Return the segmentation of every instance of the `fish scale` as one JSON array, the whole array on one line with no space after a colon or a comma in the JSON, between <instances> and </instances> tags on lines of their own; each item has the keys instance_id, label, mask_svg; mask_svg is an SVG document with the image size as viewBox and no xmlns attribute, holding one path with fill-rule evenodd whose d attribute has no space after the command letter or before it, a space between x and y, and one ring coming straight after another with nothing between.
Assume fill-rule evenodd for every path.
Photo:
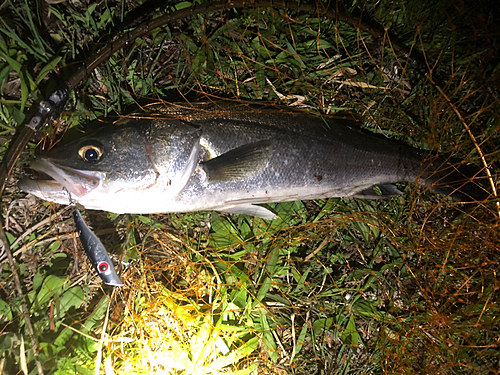
<instances>
[{"instance_id":1,"label":"fish scale","mask_svg":"<svg viewBox=\"0 0 500 375\"><path fill-rule=\"evenodd\" d=\"M246 203L260 203L354 195L374 185L397 181L415 181L420 170L420 159L417 152L406 145L383 140L343 126L340 130L334 129L344 125L329 123L333 127L325 131L322 122L311 124L307 122L288 130L268 124L258 128L252 118L241 120L234 126L234 117L221 121L192 121L204 129L202 137L208 145L214 145L214 150L209 153L219 155L242 145L266 139L274 140L274 151L270 158L266 167L252 175L240 180L217 182L209 182L204 171L199 169L190 182L175 199L180 211L183 205L188 206L190 211L209 208L228 211L224 206ZM295 114L290 117L283 116L283 122L296 124L299 120ZM324 130L321 136L316 135L318 125Z\"/></svg>"}]
</instances>

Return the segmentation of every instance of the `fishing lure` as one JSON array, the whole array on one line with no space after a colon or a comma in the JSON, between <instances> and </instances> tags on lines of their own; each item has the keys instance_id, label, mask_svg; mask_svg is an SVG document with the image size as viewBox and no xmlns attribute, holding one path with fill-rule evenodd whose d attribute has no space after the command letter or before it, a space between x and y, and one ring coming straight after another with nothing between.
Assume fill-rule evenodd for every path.
<instances>
[{"instance_id":1,"label":"fishing lure","mask_svg":"<svg viewBox=\"0 0 500 375\"><path fill-rule=\"evenodd\" d=\"M101 278L106 285L111 285L116 287L120 287L124 285L115 270L107 251L102 243L87 225L83 219L78 209L74 206L73 216L80 240L81 241L87 255L90 259L94 267Z\"/></svg>"}]
</instances>

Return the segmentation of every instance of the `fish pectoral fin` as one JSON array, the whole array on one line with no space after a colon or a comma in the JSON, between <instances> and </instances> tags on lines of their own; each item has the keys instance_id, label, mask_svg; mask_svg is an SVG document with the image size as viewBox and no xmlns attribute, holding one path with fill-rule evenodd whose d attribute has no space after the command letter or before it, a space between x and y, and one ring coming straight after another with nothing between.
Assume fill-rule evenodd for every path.
<instances>
[{"instance_id":1,"label":"fish pectoral fin","mask_svg":"<svg viewBox=\"0 0 500 375\"><path fill-rule=\"evenodd\" d=\"M234 205L216 208L215 210L233 214L247 214L247 215L259 217L264 219L271 220L278 218L278 216L269 210L263 207L251 204L241 204L239 205Z\"/></svg>"},{"instance_id":2,"label":"fish pectoral fin","mask_svg":"<svg viewBox=\"0 0 500 375\"><path fill-rule=\"evenodd\" d=\"M373 199L385 199L391 196L398 195L402 195L402 193L395 185L391 184L379 184L374 186L367 189L362 190L354 195L352 196L356 198Z\"/></svg>"},{"instance_id":3,"label":"fish pectoral fin","mask_svg":"<svg viewBox=\"0 0 500 375\"><path fill-rule=\"evenodd\" d=\"M255 142L238 147L205 162L199 163L208 176L209 181L214 182L239 180L250 176L265 168L271 156L273 149L271 140L264 140Z\"/></svg>"}]
</instances>

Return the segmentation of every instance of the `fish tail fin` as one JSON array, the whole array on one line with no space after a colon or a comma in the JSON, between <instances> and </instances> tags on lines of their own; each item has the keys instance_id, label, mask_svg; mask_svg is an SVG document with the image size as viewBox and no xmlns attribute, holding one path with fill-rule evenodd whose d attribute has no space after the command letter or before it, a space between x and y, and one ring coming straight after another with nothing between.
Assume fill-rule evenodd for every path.
<instances>
[{"instance_id":1,"label":"fish tail fin","mask_svg":"<svg viewBox=\"0 0 500 375\"><path fill-rule=\"evenodd\" d=\"M492 194L488 191L486 182L487 178L483 168L473 165L451 158L438 157L423 163L424 169L420 176L420 184L428 187L432 190L444 195L449 196L458 201L467 203L484 201Z\"/></svg>"}]
</instances>

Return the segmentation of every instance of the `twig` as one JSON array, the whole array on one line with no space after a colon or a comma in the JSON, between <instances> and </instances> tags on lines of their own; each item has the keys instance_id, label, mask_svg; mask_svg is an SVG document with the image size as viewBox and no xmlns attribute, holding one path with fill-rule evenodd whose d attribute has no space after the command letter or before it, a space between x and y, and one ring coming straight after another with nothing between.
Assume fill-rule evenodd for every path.
<instances>
[{"instance_id":1,"label":"twig","mask_svg":"<svg viewBox=\"0 0 500 375\"><path fill-rule=\"evenodd\" d=\"M58 240L64 240L72 238L76 237L75 236L75 232L70 232L72 233L61 234L54 237L47 238L42 240L40 240L40 238L36 239L20 248L20 249L15 251L14 256L15 257L22 253L28 248L31 246L38 245L42 245L47 243L51 243Z\"/></svg>"},{"instance_id":2,"label":"twig","mask_svg":"<svg viewBox=\"0 0 500 375\"><path fill-rule=\"evenodd\" d=\"M334 234L331 234L326 237L318 247L316 250L315 250L310 254L304 258L305 263L306 262L308 261L316 255L323 247L327 245L330 240L332 239L333 235Z\"/></svg>"},{"instance_id":3,"label":"twig","mask_svg":"<svg viewBox=\"0 0 500 375\"><path fill-rule=\"evenodd\" d=\"M24 375L28 375L29 373L27 366L26 357L25 345L24 340L24 335L21 335L20 352L20 365L22 372L23 370Z\"/></svg>"},{"instance_id":4,"label":"twig","mask_svg":"<svg viewBox=\"0 0 500 375\"><path fill-rule=\"evenodd\" d=\"M99 375L100 371L100 367L102 360L102 347L106 337L106 332L108 321L111 303L111 300L109 300L106 314L102 329L101 336L101 337L98 343L99 343L98 350L96 358L96 362L95 375ZM112 293L114 294L116 289L114 288Z\"/></svg>"},{"instance_id":5,"label":"twig","mask_svg":"<svg viewBox=\"0 0 500 375\"><path fill-rule=\"evenodd\" d=\"M30 337L32 348L33 348L34 358L37 369L39 375L43 375L44 374L42 366L38 358L38 345L30 319L29 312L27 308L26 304L22 290L20 280L18 275L13 257L10 250L10 246L6 237L5 233L3 229L3 220L0 216L0 248L3 248L6 254L8 259L9 265L11 269L16 289L21 302L21 308L24 321Z\"/></svg>"},{"instance_id":6,"label":"twig","mask_svg":"<svg viewBox=\"0 0 500 375\"><path fill-rule=\"evenodd\" d=\"M293 347L291 353L290 359L290 363L292 364L294 359L296 350L297 342L295 335L296 335L295 328L295 314L294 312L291 316L291 325L292 335L291 333L293 343Z\"/></svg>"},{"instance_id":7,"label":"twig","mask_svg":"<svg viewBox=\"0 0 500 375\"><path fill-rule=\"evenodd\" d=\"M491 297L492 296L488 296L488 297L482 309L480 316L479 315L478 319L476 323L476 326L479 326L480 323L483 315L486 310Z\"/></svg>"},{"instance_id":8,"label":"twig","mask_svg":"<svg viewBox=\"0 0 500 375\"><path fill-rule=\"evenodd\" d=\"M61 325L77 333L78 334L83 336L96 342L99 342L99 340L73 327L68 325L63 322L61 322Z\"/></svg>"},{"instance_id":9,"label":"twig","mask_svg":"<svg viewBox=\"0 0 500 375\"><path fill-rule=\"evenodd\" d=\"M60 216L71 208L71 206L66 206L58 212L54 213L56 214L51 216L38 223L32 227L28 229L14 241L11 247L13 248L17 245L25 238L35 231L39 228L47 224L52 221L59 216ZM18 251L17 251L14 256L20 252Z\"/></svg>"},{"instance_id":10,"label":"twig","mask_svg":"<svg viewBox=\"0 0 500 375\"><path fill-rule=\"evenodd\" d=\"M283 355L283 356L287 358L290 364L292 364L290 356L289 356L284 347L276 332L276 330L271 330L273 337L274 335L275 340L278 344L278 345L282 351Z\"/></svg>"}]
</instances>

